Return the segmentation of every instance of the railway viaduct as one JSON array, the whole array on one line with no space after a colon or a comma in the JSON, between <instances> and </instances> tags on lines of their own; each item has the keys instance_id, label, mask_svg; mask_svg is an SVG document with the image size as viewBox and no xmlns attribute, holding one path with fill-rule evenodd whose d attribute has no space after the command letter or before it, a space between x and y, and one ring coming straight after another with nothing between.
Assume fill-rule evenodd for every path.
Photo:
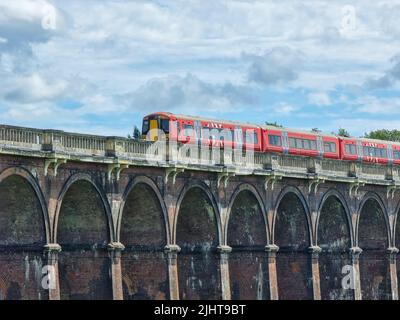
<instances>
[{"instance_id":1,"label":"railway viaduct","mask_svg":"<svg viewBox=\"0 0 400 320\"><path fill-rule=\"evenodd\" d=\"M254 154L250 171L244 159L222 158L210 164L170 160L160 161L159 156L168 152L168 145L155 151L151 149L154 144L117 137L93 136L53 130L42 130L2 125L0 129L0 299L331 299L398 299L398 274L396 263L399 244L398 233L400 223L396 223L400 201L398 189L400 184L399 167L273 154ZM52 279L50 289L42 285L48 268ZM194 157L196 145L182 152L181 157Z\"/></svg>"}]
</instances>

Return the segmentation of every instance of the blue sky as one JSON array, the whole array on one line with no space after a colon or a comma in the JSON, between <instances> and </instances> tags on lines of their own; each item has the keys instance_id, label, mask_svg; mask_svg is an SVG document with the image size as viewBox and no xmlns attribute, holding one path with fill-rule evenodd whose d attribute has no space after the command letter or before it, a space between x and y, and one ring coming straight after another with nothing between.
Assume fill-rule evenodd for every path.
<instances>
[{"instance_id":1,"label":"blue sky","mask_svg":"<svg viewBox=\"0 0 400 320\"><path fill-rule=\"evenodd\" d=\"M0 123L45 128L53 128L106 135L127 135L134 125L140 125L143 115L156 111L166 111L259 123L275 121L289 127L304 129L318 128L329 133L343 127L356 136L377 128L400 129L400 1L317 1L184 0L169 1L69 0L0 0Z\"/></svg>"}]
</instances>

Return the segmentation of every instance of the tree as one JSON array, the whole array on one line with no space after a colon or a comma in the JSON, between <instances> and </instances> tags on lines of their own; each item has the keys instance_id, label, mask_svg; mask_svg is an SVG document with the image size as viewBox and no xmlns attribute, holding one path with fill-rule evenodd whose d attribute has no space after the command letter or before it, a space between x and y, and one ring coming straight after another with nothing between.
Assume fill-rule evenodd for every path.
<instances>
[{"instance_id":1,"label":"tree","mask_svg":"<svg viewBox=\"0 0 400 320\"><path fill-rule=\"evenodd\" d=\"M365 133L364 136L364 138L393 141L399 142L400 140L400 130L393 129L395 130L379 129L381 130L370 131L369 133Z\"/></svg>"},{"instance_id":2,"label":"tree","mask_svg":"<svg viewBox=\"0 0 400 320\"><path fill-rule=\"evenodd\" d=\"M346 137L350 137L350 136L349 132L345 129L343 128L339 128L339 129L337 133L338 136Z\"/></svg>"},{"instance_id":3,"label":"tree","mask_svg":"<svg viewBox=\"0 0 400 320\"><path fill-rule=\"evenodd\" d=\"M127 137L130 139L134 139L136 140L140 139L141 135L141 132L139 128L135 125L134 128L133 132L133 136L132 137L129 133Z\"/></svg>"},{"instance_id":4,"label":"tree","mask_svg":"<svg viewBox=\"0 0 400 320\"><path fill-rule=\"evenodd\" d=\"M268 126L280 127L284 127L283 126L279 124L275 121L276 122L266 122L264 123Z\"/></svg>"}]
</instances>

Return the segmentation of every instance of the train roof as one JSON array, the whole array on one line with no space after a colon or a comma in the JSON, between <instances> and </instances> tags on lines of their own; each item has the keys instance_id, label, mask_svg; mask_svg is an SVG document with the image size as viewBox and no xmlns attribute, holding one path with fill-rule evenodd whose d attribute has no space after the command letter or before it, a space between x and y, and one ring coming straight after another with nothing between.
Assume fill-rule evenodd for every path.
<instances>
[{"instance_id":1,"label":"train roof","mask_svg":"<svg viewBox=\"0 0 400 320\"><path fill-rule=\"evenodd\" d=\"M391 141L387 140L371 139L370 138L354 137L348 137L338 136L343 140L360 140L368 142L375 143L387 144L400 146L400 142Z\"/></svg>"},{"instance_id":2,"label":"train roof","mask_svg":"<svg viewBox=\"0 0 400 320\"><path fill-rule=\"evenodd\" d=\"M158 115L162 115L171 117L172 116L178 118L189 120L200 121L212 121L233 125L237 125L249 127L259 128L262 126L246 122L232 121L223 120L214 118L210 118L197 116L191 116L166 112L156 112L148 115L146 116Z\"/></svg>"}]
</instances>

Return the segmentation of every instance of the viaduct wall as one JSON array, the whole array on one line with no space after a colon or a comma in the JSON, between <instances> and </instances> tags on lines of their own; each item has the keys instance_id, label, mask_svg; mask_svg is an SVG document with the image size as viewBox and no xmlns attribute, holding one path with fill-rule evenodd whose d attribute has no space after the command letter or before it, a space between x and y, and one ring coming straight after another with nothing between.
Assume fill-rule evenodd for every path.
<instances>
[{"instance_id":1,"label":"viaduct wall","mask_svg":"<svg viewBox=\"0 0 400 320\"><path fill-rule=\"evenodd\" d=\"M71 147L61 138L65 133L56 132L38 137L35 130L32 137L5 136L0 129L0 299L293 299L398 299L397 240L398 223L396 223L400 200L397 190L398 169L302 158L265 155L259 169L249 173L229 170L227 166L210 167L145 164L137 159L144 146L119 148L122 138L107 140L102 146L100 137L86 137L90 145L84 148ZM55 271L55 286L48 289L43 288L43 267L48 265ZM355 270L354 277L348 281L349 289L344 289L341 283L346 274ZM125 155L121 162L118 152ZM131 149L131 158L125 156Z\"/></svg>"}]
</instances>

